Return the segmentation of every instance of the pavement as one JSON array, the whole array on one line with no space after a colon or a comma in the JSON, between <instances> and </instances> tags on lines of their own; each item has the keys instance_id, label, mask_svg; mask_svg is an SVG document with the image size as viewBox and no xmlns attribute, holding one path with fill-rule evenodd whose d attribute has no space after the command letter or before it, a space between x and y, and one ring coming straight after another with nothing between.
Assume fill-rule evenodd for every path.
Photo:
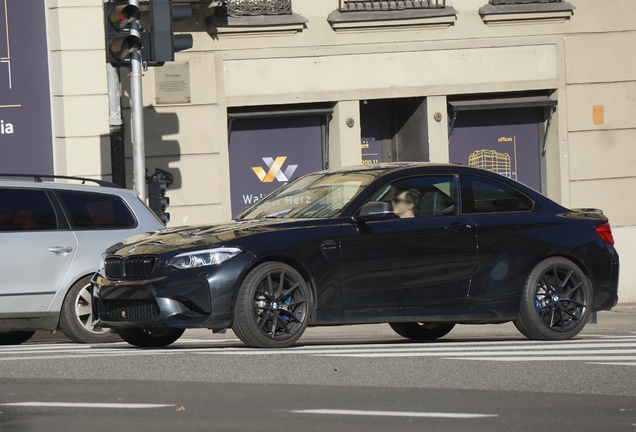
<instances>
[{"instance_id":1,"label":"pavement","mask_svg":"<svg viewBox=\"0 0 636 432\"><path fill-rule=\"evenodd\" d=\"M123 342L89 345L68 343L61 333L41 333L24 345L0 347L0 431L28 432L33 431L63 432L92 430L213 431L279 431L283 430L369 432L393 430L405 431L494 432L551 430L566 431L636 431L636 304L623 304L611 311L598 313L597 324L589 324L573 341L529 341L510 323L498 325L460 325L442 339L432 342L413 342L396 335L387 324L310 328L293 347L283 350L252 349L244 345L229 331L217 335L208 330L189 330L175 344L159 349L138 349Z\"/></svg>"},{"instance_id":2,"label":"pavement","mask_svg":"<svg viewBox=\"0 0 636 432\"><path fill-rule=\"evenodd\" d=\"M365 341L385 339L401 339L387 324L372 324L364 325L308 328L299 343L327 341ZM623 303L609 311L602 311L597 314L597 324L588 323L581 335L597 333L610 334L616 334L629 330L636 332L636 303ZM496 325L459 325L444 339L455 338L482 338L486 337L500 339L524 339L512 323ZM72 343L61 330L53 332L47 331L38 331L26 344L56 343ZM237 337L229 330L223 334L214 334L208 329L191 329L186 331L182 338L199 339L234 339Z\"/></svg>"}]
</instances>

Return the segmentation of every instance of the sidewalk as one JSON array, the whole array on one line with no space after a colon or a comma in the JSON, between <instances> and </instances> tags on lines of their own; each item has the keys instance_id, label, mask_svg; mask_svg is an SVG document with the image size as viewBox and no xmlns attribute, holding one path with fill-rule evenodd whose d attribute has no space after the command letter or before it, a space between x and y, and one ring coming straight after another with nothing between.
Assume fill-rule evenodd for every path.
<instances>
[{"instance_id":1,"label":"sidewalk","mask_svg":"<svg viewBox=\"0 0 636 432\"><path fill-rule=\"evenodd\" d=\"M303 342L310 342L342 340L343 342L367 340L371 341L401 338L387 325L383 324L327 327L308 328L302 339ZM580 336L590 336L598 334L609 335L618 335L633 334L636 338L636 303L624 303L619 305L611 311L598 312L597 324L588 324L582 332ZM477 338L502 339L524 339L511 322L499 325L458 325L446 338L454 339ZM39 330L27 343L73 343L59 330L54 333ZM212 340L235 339L235 335L229 330L224 334L213 334L211 330L203 329L186 330L184 337L194 339L208 339Z\"/></svg>"}]
</instances>

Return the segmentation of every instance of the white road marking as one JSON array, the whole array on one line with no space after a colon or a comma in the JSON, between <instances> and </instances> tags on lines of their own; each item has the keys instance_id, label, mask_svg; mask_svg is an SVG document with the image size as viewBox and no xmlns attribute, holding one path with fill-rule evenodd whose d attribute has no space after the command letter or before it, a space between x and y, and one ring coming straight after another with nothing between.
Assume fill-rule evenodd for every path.
<instances>
[{"instance_id":1,"label":"white road marking","mask_svg":"<svg viewBox=\"0 0 636 432\"><path fill-rule=\"evenodd\" d=\"M111 403L75 403L53 402L18 402L16 403L8 403L0 404L0 406L34 407L49 407L72 408L87 408L110 409L145 409L171 407L176 406L173 404L133 404Z\"/></svg>"},{"instance_id":2,"label":"white road marking","mask_svg":"<svg viewBox=\"0 0 636 432\"><path fill-rule=\"evenodd\" d=\"M229 347L216 349L242 351L275 352L302 351L316 349L335 349L370 348L413 349L413 347L432 348L443 350L449 347L484 346L502 346L506 347L517 345L524 347L541 346L540 347L586 344L611 342L614 337L610 339L581 339L561 341L537 341L525 340L499 341L457 342L450 342L442 341L420 343L404 342L377 344L320 345L295 346L282 350L254 349L243 347ZM41 350L45 349L50 350L70 349L74 351L79 349L96 350L120 350L116 348L109 348L117 346L129 349L136 349L124 342L119 343L90 345L66 344L48 344L26 345L7 347L0 347L0 353L12 351ZM212 339L205 342L214 343L225 343L240 342L239 339ZM179 341L165 349L181 349L180 346L191 341L186 339ZM628 336L615 342L626 342L629 338L636 343L636 336ZM198 349L209 351L211 349L203 347Z\"/></svg>"},{"instance_id":3,"label":"white road marking","mask_svg":"<svg viewBox=\"0 0 636 432\"><path fill-rule=\"evenodd\" d=\"M380 352L358 353L343 354L339 353L335 354L331 353L323 354L319 356L332 357L349 357L362 358L385 357L389 358L396 357L450 357L454 358L467 357L474 357L481 356L490 358L493 353L489 351L484 352L478 351L468 351L464 352ZM508 350L508 351L495 353L503 359L508 356L531 355L550 355L555 353L551 350L514 351ZM600 351L592 350L588 351L584 350L578 350L571 354L594 354L603 353L607 355L622 354L636 354L636 349L609 349Z\"/></svg>"},{"instance_id":4,"label":"white road marking","mask_svg":"<svg viewBox=\"0 0 636 432\"><path fill-rule=\"evenodd\" d=\"M457 352L457 355L473 355L462 353L467 352L472 353L482 351L489 353L496 351L502 351L502 355L506 355L511 352L511 346L495 347L476 347L468 345L463 347L423 346L414 346L397 346L393 348L367 349L348 348L344 347L333 349L330 347L323 347L319 349L292 350L286 349L282 350L242 349L226 349L219 351L201 349L195 352L202 354L225 355L282 355L313 354L340 356L347 356L358 357L353 354L373 352L375 354L386 353L398 356L409 356L413 353L425 352L428 355L439 356L440 352L449 353ZM566 347L568 350L572 349L607 348L632 348L636 349L636 343L617 343L613 344L598 344L570 345ZM564 350L564 346L560 345L535 345L526 347L520 346L514 346L515 353L532 352L538 348L545 350ZM626 352L636 352L636 350L629 350Z\"/></svg>"},{"instance_id":5,"label":"white road marking","mask_svg":"<svg viewBox=\"0 0 636 432\"><path fill-rule=\"evenodd\" d=\"M623 356L591 355L589 356L545 356L537 357L539 356L511 357L475 357L449 358L447 359L462 360L474 360L485 361L508 362L520 362L543 361L604 361L617 360L636 361L636 356Z\"/></svg>"},{"instance_id":6,"label":"white road marking","mask_svg":"<svg viewBox=\"0 0 636 432\"><path fill-rule=\"evenodd\" d=\"M48 344L5 347L0 347L0 362L13 361L83 359L115 357L183 355L266 356L291 355L367 358L383 358L418 357L459 360L511 362L562 361L583 361L598 364L631 366L636 365L636 337L617 337L598 335L595 339L579 339L564 341L537 341L523 340L501 341L448 342L444 341L417 343L410 342L398 343L331 345L316 345L296 346L284 349L255 349L236 345L237 339L184 339L166 348L150 349L142 349L123 343L87 345L67 344ZM230 346L217 346L221 342Z\"/></svg>"},{"instance_id":7,"label":"white road marking","mask_svg":"<svg viewBox=\"0 0 636 432\"><path fill-rule=\"evenodd\" d=\"M483 414L461 413L446 413L424 412L407 412L385 411L350 410L330 409L311 409L309 410L298 410L290 411L291 413L306 414L337 415L371 416L405 417L434 418L472 419L481 418L498 417L498 414Z\"/></svg>"},{"instance_id":8,"label":"white road marking","mask_svg":"<svg viewBox=\"0 0 636 432\"><path fill-rule=\"evenodd\" d=\"M490 354L497 352L506 355L529 353L539 354L557 350L575 350L579 353L597 352L589 348L604 348L603 353L629 353L636 352L636 342L632 343L617 342L615 343L599 343L569 344L566 348L562 345L534 344L528 344L524 346L514 346L515 351L509 346L486 347L469 344L449 347L436 344L415 345L411 344L394 346L390 348L377 348L373 346L363 349L339 346L301 347L304 349L283 349L279 350L240 348L181 348L172 346L164 349L141 349L128 346L117 349L107 348L86 348L33 350L20 351L14 348L10 351L0 350L0 360L28 360L40 358L49 358L100 357L142 355L148 356L193 353L211 355L287 355L310 354L325 356L352 357L400 357L454 355L461 356L468 356ZM617 350L613 348L633 348L630 350ZM36 356L32 354L56 354L45 356ZM536 350L541 347L541 351Z\"/></svg>"}]
</instances>

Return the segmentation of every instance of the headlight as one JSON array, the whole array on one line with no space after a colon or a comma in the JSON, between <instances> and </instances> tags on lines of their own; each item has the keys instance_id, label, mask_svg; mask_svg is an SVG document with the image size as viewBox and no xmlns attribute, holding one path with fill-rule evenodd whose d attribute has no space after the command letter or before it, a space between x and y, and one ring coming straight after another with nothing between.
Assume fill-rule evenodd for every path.
<instances>
[{"instance_id":1,"label":"headlight","mask_svg":"<svg viewBox=\"0 0 636 432\"><path fill-rule=\"evenodd\" d=\"M214 248L216 249L201 250L180 254L170 259L167 263L167 265L172 266L178 269L189 269L219 264L232 258L241 253L242 253L242 250L237 248Z\"/></svg>"},{"instance_id":2,"label":"headlight","mask_svg":"<svg viewBox=\"0 0 636 432\"><path fill-rule=\"evenodd\" d=\"M101 258L100 265L99 269L97 273L100 275L104 276L105 274L105 263L106 253L102 253Z\"/></svg>"}]
</instances>

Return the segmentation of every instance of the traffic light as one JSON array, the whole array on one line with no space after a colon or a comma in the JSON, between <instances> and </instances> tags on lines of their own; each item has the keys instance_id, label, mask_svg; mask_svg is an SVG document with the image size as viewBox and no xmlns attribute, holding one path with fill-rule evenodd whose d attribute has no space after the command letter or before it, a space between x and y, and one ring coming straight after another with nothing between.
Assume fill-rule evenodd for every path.
<instances>
[{"instance_id":1,"label":"traffic light","mask_svg":"<svg viewBox=\"0 0 636 432\"><path fill-rule=\"evenodd\" d=\"M127 0L116 0L104 3L105 18L107 63L117 66L122 66L128 64L132 53L142 50L142 42L139 36L131 34L131 24L140 19L141 14L138 6L130 5Z\"/></svg>"},{"instance_id":2,"label":"traffic light","mask_svg":"<svg viewBox=\"0 0 636 432\"><path fill-rule=\"evenodd\" d=\"M153 176L148 181L148 191L149 207L162 221L165 224L169 223L170 219L170 214L166 212L166 210L170 203L169 198L165 196L168 189L168 182L166 181L160 180Z\"/></svg>"},{"instance_id":3,"label":"traffic light","mask_svg":"<svg viewBox=\"0 0 636 432\"><path fill-rule=\"evenodd\" d=\"M175 35L173 31L173 23L187 19L192 16L192 7L188 4L173 5L171 0L150 0L150 36L151 40L150 47L151 51L150 56L151 61L159 63L169 61L174 61L174 53L180 51L189 49L193 47L193 39L191 34Z\"/></svg>"}]
</instances>

